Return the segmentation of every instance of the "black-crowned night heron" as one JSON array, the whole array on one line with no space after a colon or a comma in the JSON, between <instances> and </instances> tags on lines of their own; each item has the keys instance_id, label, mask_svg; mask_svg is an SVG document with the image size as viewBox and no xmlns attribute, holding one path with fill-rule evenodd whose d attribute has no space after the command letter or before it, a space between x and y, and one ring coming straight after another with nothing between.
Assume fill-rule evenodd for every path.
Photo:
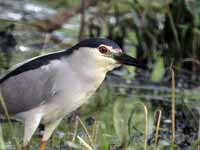
<instances>
[{"instance_id":1,"label":"black-crowned night heron","mask_svg":"<svg viewBox=\"0 0 200 150\"><path fill-rule=\"evenodd\" d=\"M97 89L105 78L107 72L123 64L144 68L145 68L145 65L137 60L125 54L123 50L114 42L107 39L93 38L84 40L67 50L56 52L33 58L18 65L12 69L4 76L0 80L0 90L8 111L12 118L24 121L24 129L23 148L25 149L39 124L44 124L45 128L40 146L40 150L44 150L47 141L54 130L65 116L80 107ZM1 116L5 115L4 109L0 106L0 112Z\"/></svg>"}]
</instances>

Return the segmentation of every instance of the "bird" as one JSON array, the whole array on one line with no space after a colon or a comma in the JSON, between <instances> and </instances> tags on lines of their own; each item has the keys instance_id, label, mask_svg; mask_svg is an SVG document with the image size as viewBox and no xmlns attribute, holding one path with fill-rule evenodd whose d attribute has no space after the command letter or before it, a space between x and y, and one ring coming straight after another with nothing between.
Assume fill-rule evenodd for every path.
<instances>
[{"instance_id":1,"label":"bird","mask_svg":"<svg viewBox=\"0 0 200 150\"><path fill-rule=\"evenodd\" d=\"M0 92L5 104L10 117L11 118L24 122L24 134L23 138L22 149L26 150L33 135L40 124L44 125L44 133L39 146L39 150L45 150L47 143L53 132L65 116L68 115L74 111L87 101L95 92L104 80L108 72L122 65L126 65L138 67L144 69L147 67L145 63L126 54L124 50L115 42L111 40L103 38L88 38L71 47L71 48L51 53L41 55L30 59L18 64L10 69L5 75L0 78ZM5 118L5 109L0 105L0 116Z\"/></svg>"}]
</instances>

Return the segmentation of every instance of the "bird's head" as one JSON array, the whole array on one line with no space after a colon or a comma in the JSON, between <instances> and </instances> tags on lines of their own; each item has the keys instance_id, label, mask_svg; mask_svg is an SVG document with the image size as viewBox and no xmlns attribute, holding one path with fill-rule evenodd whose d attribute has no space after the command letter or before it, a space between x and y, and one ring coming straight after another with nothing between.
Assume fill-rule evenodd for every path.
<instances>
[{"instance_id":1,"label":"bird's head","mask_svg":"<svg viewBox=\"0 0 200 150\"><path fill-rule=\"evenodd\" d=\"M75 55L80 57L77 58L82 58L93 66L103 68L107 71L109 71L113 69L122 65L128 65L137 67L142 68L146 68L146 64L126 54L125 54L124 50L120 48L118 44L113 41L108 39L98 38L90 38L92 39L87 39L80 42L72 48L79 50L74 53L76 53Z\"/></svg>"}]
</instances>

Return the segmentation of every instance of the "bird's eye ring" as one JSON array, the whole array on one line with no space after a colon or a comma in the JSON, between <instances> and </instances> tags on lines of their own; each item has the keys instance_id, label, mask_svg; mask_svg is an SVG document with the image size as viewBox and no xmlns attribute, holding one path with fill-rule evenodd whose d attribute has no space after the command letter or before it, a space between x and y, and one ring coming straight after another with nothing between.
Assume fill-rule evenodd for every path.
<instances>
[{"instance_id":1,"label":"bird's eye ring","mask_svg":"<svg viewBox=\"0 0 200 150\"><path fill-rule=\"evenodd\" d=\"M105 46L100 46L99 48L99 52L103 54L106 54L108 50Z\"/></svg>"}]
</instances>

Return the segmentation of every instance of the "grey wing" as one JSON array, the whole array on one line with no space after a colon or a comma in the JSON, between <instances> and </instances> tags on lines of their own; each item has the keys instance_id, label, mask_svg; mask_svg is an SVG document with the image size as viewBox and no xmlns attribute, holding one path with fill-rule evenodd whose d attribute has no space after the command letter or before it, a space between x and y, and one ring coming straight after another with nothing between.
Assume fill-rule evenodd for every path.
<instances>
[{"instance_id":1,"label":"grey wing","mask_svg":"<svg viewBox=\"0 0 200 150\"><path fill-rule=\"evenodd\" d=\"M53 77L52 70L48 69L42 69L42 67L40 67L40 68L24 72L15 76L13 76L1 83L0 86L1 93L5 102L9 114L15 114L21 112L23 112L29 110L49 101L52 96ZM2 107L0 107L0 114L4 114L4 111Z\"/></svg>"}]
</instances>

